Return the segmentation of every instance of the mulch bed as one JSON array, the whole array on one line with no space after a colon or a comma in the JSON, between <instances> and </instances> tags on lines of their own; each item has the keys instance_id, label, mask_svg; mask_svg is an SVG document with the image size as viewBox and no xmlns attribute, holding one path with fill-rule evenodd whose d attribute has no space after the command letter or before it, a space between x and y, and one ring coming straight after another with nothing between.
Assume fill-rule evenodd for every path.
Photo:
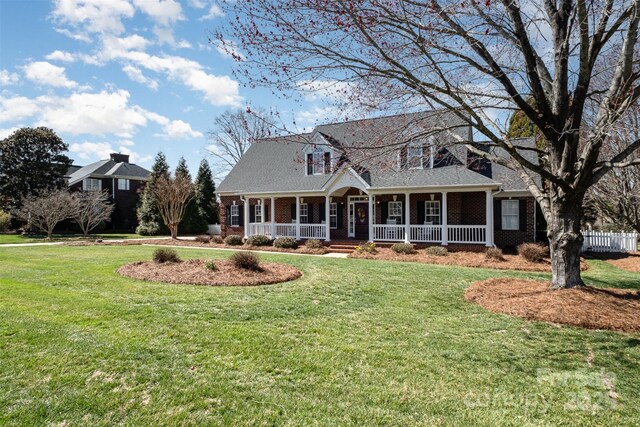
<instances>
[{"instance_id":1,"label":"mulch bed","mask_svg":"<svg viewBox=\"0 0 640 427\"><path fill-rule=\"evenodd\" d=\"M178 284L186 284L216 286L252 286L274 284L294 280L302 276L302 272L296 268L287 264L277 263L261 263L261 271L253 271L236 268L230 261L220 260L213 261L209 260L199 260L195 259L176 263L170 263L138 262L122 266L117 270L118 274L140 280L154 281ZM206 268L206 262L214 262L218 270L213 271Z\"/></svg>"},{"instance_id":2,"label":"mulch bed","mask_svg":"<svg viewBox=\"0 0 640 427\"><path fill-rule=\"evenodd\" d=\"M501 261L494 259L487 259L484 253L460 251L461 252L450 252L445 256L428 255L424 250L418 250L416 254L399 254L387 248L379 248L376 254L354 252L348 256L351 258L378 259L396 261L430 263L428 264L450 265L479 268L487 268L505 270L512 270L538 272L551 272L551 267L550 260L547 259L540 263L536 263L530 262L517 255L504 255L505 260ZM586 270L588 267L585 261L581 259L581 270Z\"/></svg>"},{"instance_id":3,"label":"mulch bed","mask_svg":"<svg viewBox=\"0 0 640 427\"><path fill-rule=\"evenodd\" d=\"M526 319L581 327L591 329L605 329L626 332L640 332L640 292L618 289L603 289L588 287L558 290L550 290L549 282L508 278L495 278L474 283L465 292L465 299L494 312L520 317Z\"/></svg>"}]
</instances>

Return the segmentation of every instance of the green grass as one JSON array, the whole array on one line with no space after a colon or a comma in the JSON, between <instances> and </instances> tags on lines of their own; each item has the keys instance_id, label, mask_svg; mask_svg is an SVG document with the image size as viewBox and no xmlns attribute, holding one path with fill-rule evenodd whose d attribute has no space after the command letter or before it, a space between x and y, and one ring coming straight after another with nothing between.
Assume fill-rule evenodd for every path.
<instances>
[{"instance_id":1,"label":"green grass","mask_svg":"<svg viewBox=\"0 0 640 427\"><path fill-rule=\"evenodd\" d=\"M302 269L305 275L297 281L273 286L249 288L221 288L172 285L131 280L113 273L122 263L150 259L153 247L128 246L124 247L48 247L0 248L0 425L55 425L66 421L70 425L314 425L421 426L444 425L640 425L640 336L533 323L492 313L463 301L463 290L474 281L498 275L513 275L517 273L405 263L262 254L263 259L288 262ZM640 288L640 275L627 273L600 262L592 262L585 279L600 286ZM225 258L230 252L179 249L180 257ZM611 400L606 383L618 398ZM520 277L542 277L532 273Z\"/></svg>"},{"instance_id":2,"label":"green grass","mask_svg":"<svg viewBox=\"0 0 640 427\"><path fill-rule=\"evenodd\" d=\"M0 234L0 245L5 244L36 243L46 242L46 235L31 235L25 236L18 234ZM123 239L140 238L144 237L137 234L129 233L101 233L99 234L92 234L88 237L91 239ZM52 234L52 241L57 241L80 240L85 238L80 234Z\"/></svg>"}]
</instances>

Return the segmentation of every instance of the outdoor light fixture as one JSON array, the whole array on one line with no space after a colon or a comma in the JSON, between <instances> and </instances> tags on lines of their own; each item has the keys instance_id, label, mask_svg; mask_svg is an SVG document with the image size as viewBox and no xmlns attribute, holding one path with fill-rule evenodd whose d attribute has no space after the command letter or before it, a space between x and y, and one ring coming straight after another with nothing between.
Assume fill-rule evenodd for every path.
<instances>
[{"instance_id":1,"label":"outdoor light fixture","mask_svg":"<svg viewBox=\"0 0 640 427\"><path fill-rule=\"evenodd\" d=\"M435 194L430 194L430 200L433 201L434 201L435 197Z\"/></svg>"},{"instance_id":2,"label":"outdoor light fixture","mask_svg":"<svg viewBox=\"0 0 640 427\"><path fill-rule=\"evenodd\" d=\"M333 203L333 197L330 197L329 199L330 203Z\"/></svg>"},{"instance_id":3,"label":"outdoor light fixture","mask_svg":"<svg viewBox=\"0 0 640 427\"><path fill-rule=\"evenodd\" d=\"M393 200L394 202L397 201L397 195L393 195Z\"/></svg>"},{"instance_id":4,"label":"outdoor light fixture","mask_svg":"<svg viewBox=\"0 0 640 427\"><path fill-rule=\"evenodd\" d=\"M304 202L304 198L300 198L300 203L303 204Z\"/></svg>"},{"instance_id":5,"label":"outdoor light fixture","mask_svg":"<svg viewBox=\"0 0 640 427\"><path fill-rule=\"evenodd\" d=\"M236 201L234 199L232 202L233 205L236 205Z\"/></svg>"}]
</instances>

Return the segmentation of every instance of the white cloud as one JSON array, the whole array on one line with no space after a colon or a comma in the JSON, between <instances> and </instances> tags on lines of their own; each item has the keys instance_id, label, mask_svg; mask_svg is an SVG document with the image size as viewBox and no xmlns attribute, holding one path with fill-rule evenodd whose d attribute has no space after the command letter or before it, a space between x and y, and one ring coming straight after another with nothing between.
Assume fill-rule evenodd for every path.
<instances>
[{"instance_id":1,"label":"white cloud","mask_svg":"<svg viewBox=\"0 0 640 427\"><path fill-rule=\"evenodd\" d=\"M180 4L173 0L133 0L134 5L139 9L151 17L154 21L163 26L168 26L179 20L185 20Z\"/></svg>"},{"instance_id":2,"label":"white cloud","mask_svg":"<svg viewBox=\"0 0 640 427\"><path fill-rule=\"evenodd\" d=\"M39 84L57 87L62 87L70 89L79 86L76 82L68 79L65 74L65 68L56 66L48 62L42 61L37 61L29 64L24 67L25 75L28 79L33 81Z\"/></svg>"},{"instance_id":3,"label":"white cloud","mask_svg":"<svg viewBox=\"0 0 640 427\"><path fill-rule=\"evenodd\" d=\"M81 41L86 43L90 43L92 42L92 38L86 33L82 31L78 31L74 32L69 30L70 29L58 28L54 28L55 31L68 37L75 40Z\"/></svg>"},{"instance_id":4,"label":"white cloud","mask_svg":"<svg viewBox=\"0 0 640 427\"><path fill-rule=\"evenodd\" d=\"M74 154L79 159L86 162L108 159L110 154L116 152L130 155L130 161L134 163L148 163L153 157L149 155L141 155L132 150L133 143L124 145L123 142L132 142L130 141L122 141L113 143L104 141L98 142L85 141L80 143L72 143L69 147L69 151Z\"/></svg>"},{"instance_id":5,"label":"white cloud","mask_svg":"<svg viewBox=\"0 0 640 427\"><path fill-rule=\"evenodd\" d=\"M131 65L127 65L121 69L127 74L127 75L131 80L142 84L148 87L154 91L158 89L158 82L155 80L146 77L139 68L137 68Z\"/></svg>"},{"instance_id":6,"label":"white cloud","mask_svg":"<svg viewBox=\"0 0 640 427\"><path fill-rule=\"evenodd\" d=\"M68 52L59 50L55 50L55 51L45 56L45 59L54 61L69 62L73 62L76 60L75 59L74 55Z\"/></svg>"},{"instance_id":7,"label":"white cloud","mask_svg":"<svg viewBox=\"0 0 640 427\"><path fill-rule=\"evenodd\" d=\"M0 97L0 123L5 122L10 122L27 118L34 116L39 110L38 102L32 99L22 96L17 96L12 98Z\"/></svg>"},{"instance_id":8,"label":"white cloud","mask_svg":"<svg viewBox=\"0 0 640 427\"><path fill-rule=\"evenodd\" d=\"M181 120L174 120L163 126L164 134L158 135L164 137L168 139L182 139L199 138L204 137L202 133L198 131L194 131L189 123L187 123Z\"/></svg>"},{"instance_id":9,"label":"white cloud","mask_svg":"<svg viewBox=\"0 0 640 427\"><path fill-rule=\"evenodd\" d=\"M124 31L123 18L132 18L135 12L135 9L128 0L54 0L53 17L59 22L66 23L76 27L82 26L87 31L95 33L108 33L119 34Z\"/></svg>"},{"instance_id":10,"label":"white cloud","mask_svg":"<svg viewBox=\"0 0 640 427\"><path fill-rule=\"evenodd\" d=\"M2 69L1 71L0 69L0 86L9 85L16 83L19 81L19 75L15 73L10 72L7 70Z\"/></svg>"},{"instance_id":11,"label":"white cloud","mask_svg":"<svg viewBox=\"0 0 640 427\"><path fill-rule=\"evenodd\" d=\"M215 19L215 18L224 16L224 13L220 7L216 4L212 4L207 14L198 19L202 21L205 20L210 20Z\"/></svg>"},{"instance_id":12,"label":"white cloud","mask_svg":"<svg viewBox=\"0 0 640 427\"><path fill-rule=\"evenodd\" d=\"M147 39L139 35L135 34L127 37L104 36L102 40L102 48L99 54L100 60L110 60L120 58L126 55L127 52L132 51L144 51L151 42Z\"/></svg>"},{"instance_id":13,"label":"white cloud","mask_svg":"<svg viewBox=\"0 0 640 427\"><path fill-rule=\"evenodd\" d=\"M4 139L6 138L19 129L24 126L14 126L16 127L6 128L0 128L0 139Z\"/></svg>"},{"instance_id":14,"label":"white cloud","mask_svg":"<svg viewBox=\"0 0 640 427\"><path fill-rule=\"evenodd\" d=\"M194 8L202 9L206 7L206 3L204 1L200 0L189 0L189 5Z\"/></svg>"}]
</instances>

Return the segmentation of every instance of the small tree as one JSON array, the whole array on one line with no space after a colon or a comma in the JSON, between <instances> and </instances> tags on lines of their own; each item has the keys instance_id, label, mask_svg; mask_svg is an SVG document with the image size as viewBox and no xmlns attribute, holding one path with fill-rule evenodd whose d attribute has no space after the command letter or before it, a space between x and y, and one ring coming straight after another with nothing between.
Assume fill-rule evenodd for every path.
<instances>
[{"instance_id":1,"label":"small tree","mask_svg":"<svg viewBox=\"0 0 640 427\"><path fill-rule=\"evenodd\" d=\"M78 207L73 218L76 223L80 226L84 236L86 236L103 221L107 222L111 220L111 215L114 209L114 205L108 201L108 192L102 192L92 191L90 192L79 192L76 196L78 200Z\"/></svg>"},{"instance_id":2,"label":"small tree","mask_svg":"<svg viewBox=\"0 0 640 427\"><path fill-rule=\"evenodd\" d=\"M201 216L206 220L207 224L215 224L219 223L219 218L218 205L215 193L216 189L211 170L206 159L203 159L200 164L195 184L195 201Z\"/></svg>"},{"instance_id":3,"label":"small tree","mask_svg":"<svg viewBox=\"0 0 640 427\"><path fill-rule=\"evenodd\" d=\"M207 232L207 224L205 219L201 215L195 198L197 193L194 193L194 197L188 201L185 210L184 216L180 225L180 226L184 233L200 234ZM175 174L176 176L181 175L190 182L192 182L192 178L185 160L184 157L181 157L176 167Z\"/></svg>"},{"instance_id":4,"label":"small tree","mask_svg":"<svg viewBox=\"0 0 640 427\"><path fill-rule=\"evenodd\" d=\"M147 183L144 190L137 210L138 226L135 232L141 235L155 235L160 234L164 231L161 217L157 207L156 198L154 190L155 182L162 177L169 178L169 166L163 153L159 152L156 156L150 179Z\"/></svg>"},{"instance_id":5,"label":"small tree","mask_svg":"<svg viewBox=\"0 0 640 427\"><path fill-rule=\"evenodd\" d=\"M47 233L47 239L51 239L53 231L57 224L76 215L79 206L78 197L65 190L54 190L43 194L40 196L29 196L23 199L22 207L14 212L17 217L26 222L28 227L32 227Z\"/></svg>"},{"instance_id":6,"label":"small tree","mask_svg":"<svg viewBox=\"0 0 640 427\"><path fill-rule=\"evenodd\" d=\"M194 196L194 185L182 174L176 174L175 178L170 178L162 177L157 180L153 188L160 214L165 224L169 229L172 239L177 239L178 227L184 216L186 207L188 203Z\"/></svg>"}]
</instances>

